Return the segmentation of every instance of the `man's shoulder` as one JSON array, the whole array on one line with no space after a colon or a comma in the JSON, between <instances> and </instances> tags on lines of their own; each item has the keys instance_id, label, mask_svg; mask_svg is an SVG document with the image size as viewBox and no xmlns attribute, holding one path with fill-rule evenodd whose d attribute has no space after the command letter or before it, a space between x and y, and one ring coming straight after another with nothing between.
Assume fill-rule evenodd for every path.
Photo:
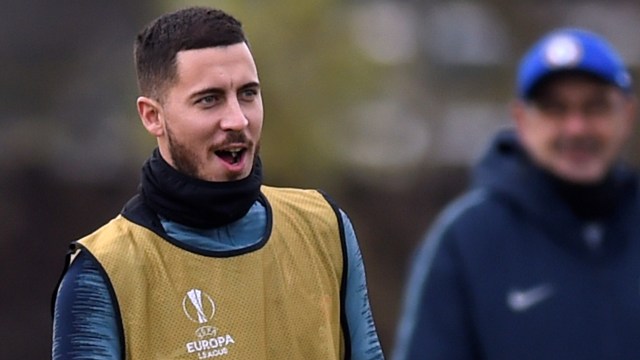
<instances>
[{"instance_id":1,"label":"man's shoulder","mask_svg":"<svg viewBox=\"0 0 640 360\"><path fill-rule=\"evenodd\" d=\"M120 214L89 234L78 240L78 242L82 244L99 242L104 241L113 241L120 238L131 236L130 228L135 225Z\"/></svg>"},{"instance_id":2,"label":"man's shoulder","mask_svg":"<svg viewBox=\"0 0 640 360\"><path fill-rule=\"evenodd\" d=\"M323 193L319 190L315 189L292 187L287 187L268 185L261 185L261 192L266 195L283 196L289 195L304 196L315 196L316 194Z\"/></svg>"},{"instance_id":3,"label":"man's shoulder","mask_svg":"<svg viewBox=\"0 0 640 360\"><path fill-rule=\"evenodd\" d=\"M263 185L261 189L262 193L266 199L267 207L274 211L287 216L301 216L306 217L315 221L323 221L332 223L336 221L341 222L341 217L339 215L342 210L330 196L322 190L287 187L276 187Z\"/></svg>"},{"instance_id":4,"label":"man's shoulder","mask_svg":"<svg viewBox=\"0 0 640 360\"><path fill-rule=\"evenodd\" d=\"M500 228L502 223L509 220L509 216L504 216L510 211L507 203L494 193L484 188L475 188L464 193L449 203L437 217L430 231L432 233L436 232L442 234L456 234L458 237L473 234L477 235Z\"/></svg>"},{"instance_id":5,"label":"man's shoulder","mask_svg":"<svg viewBox=\"0 0 640 360\"><path fill-rule=\"evenodd\" d=\"M449 202L441 213L440 218L448 219L447 222L455 223L469 221L476 218L485 218L491 215L493 209L494 211L503 206L500 202L496 200L495 194L484 188L476 188L466 192Z\"/></svg>"},{"instance_id":6,"label":"man's shoulder","mask_svg":"<svg viewBox=\"0 0 640 360\"><path fill-rule=\"evenodd\" d=\"M261 190L262 194L267 198L269 202L285 203L289 206L302 206L312 204L320 205L323 204L327 204L335 206L335 203L331 197L322 190L290 187L279 187L262 185Z\"/></svg>"}]
</instances>

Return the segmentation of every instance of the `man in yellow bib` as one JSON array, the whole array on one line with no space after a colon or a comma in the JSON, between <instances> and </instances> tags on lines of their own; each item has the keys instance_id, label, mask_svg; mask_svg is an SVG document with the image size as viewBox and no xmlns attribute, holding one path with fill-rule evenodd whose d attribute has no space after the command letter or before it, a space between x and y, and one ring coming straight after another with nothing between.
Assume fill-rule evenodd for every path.
<instances>
[{"instance_id":1,"label":"man in yellow bib","mask_svg":"<svg viewBox=\"0 0 640 360\"><path fill-rule=\"evenodd\" d=\"M364 268L353 228L346 214L319 191L263 186L258 150L263 120L261 91L256 66L240 22L219 9L193 7L162 15L139 33L135 43L135 57L140 95L136 106L145 129L157 138L158 146L143 166L140 190L114 219L88 236L72 243L68 266L55 294L52 359L308 359L383 359L368 300Z\"/></svg>"}]
</instances>

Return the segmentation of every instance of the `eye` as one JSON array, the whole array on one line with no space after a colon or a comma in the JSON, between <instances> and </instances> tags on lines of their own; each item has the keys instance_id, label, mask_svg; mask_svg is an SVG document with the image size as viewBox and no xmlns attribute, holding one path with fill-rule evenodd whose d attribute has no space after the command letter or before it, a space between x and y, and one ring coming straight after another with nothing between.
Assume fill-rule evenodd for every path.
<instances>
[{"instance_id":1,"label":"eye","mask_svg":"<svg viewBox=\"0 0 640 360\"><path fill-rule=\"evenodd\" d=\"M567 110L566 105L558 101L556 101L545 99L546 100L541 100L535 103L535 106L542 112L548 115L555 116L561 116L565 114Z\"/></svg>"},{"instance_id":2,"label":"eye","mask_svg":"<svg viewBox=\"0 0 640 360\"><path fill-rule=\"evenodd\" d=\"M587 102L584 106L584 110L585 114L594 116L607 114L613 106L605 99L597 99Z\"/></svg>"},{"instance_id":3,"label":"eye","mask_svg":"<svg viewBox=\"0 0 640 360\"><path fill-rule=\"evenodd\" d=\"M213 95L206 95L196 100L196 104L202 104L200 105L210 106L215 105L218 101L219 103L219 96Z\"/></svg>"},{"instance_id":4,"label":"eye","mask_svg":"<svg viewBox=\"0 0 640 360\"><path fill-rule=\"evenodd\" d=\"M257 88L247 88L242 90L241 89L239 96L241 100L247 101L251 101L255 99L255 98L258 94L259 93Z\"/></svg>"}]
</instances>

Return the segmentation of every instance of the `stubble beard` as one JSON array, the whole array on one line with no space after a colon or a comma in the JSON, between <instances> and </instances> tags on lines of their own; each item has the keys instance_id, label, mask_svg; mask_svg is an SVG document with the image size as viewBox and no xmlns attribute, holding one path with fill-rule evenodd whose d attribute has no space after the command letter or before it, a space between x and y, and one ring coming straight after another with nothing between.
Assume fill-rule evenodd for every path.
<instances>
[{"instance_id":1,"label":"stubble beard","mask_svg":"<svg viewBox=\"0 0 640 360\"><path fill-rule=\"evenodd\" d=\"M198 169L200 164L197 160L197 155L177 140L168 126L166 128L169 146L168 150L172 160L173 160L173 166L180 172L184 174L195 178L204 179L200 174ZM232 142L236 141L241 142L246 142L246 137L241 133L231 133L226 142ZM254 164L259 155L261 142L258 142L255 147L255 151L253 161Z\"/></svg>"},{"instance_id":2,"label":"stubble beard","mask_svg":"<svg viewBox=\"0 0 640 360\"><path fill-rule=\"evenodd\" d=\"M197 156L185 146L175 139L172 131L167 126L167 134L169 145L169 152L175 168L184 174L192 177L199 178Z\"/></svg>"}]
</instances>

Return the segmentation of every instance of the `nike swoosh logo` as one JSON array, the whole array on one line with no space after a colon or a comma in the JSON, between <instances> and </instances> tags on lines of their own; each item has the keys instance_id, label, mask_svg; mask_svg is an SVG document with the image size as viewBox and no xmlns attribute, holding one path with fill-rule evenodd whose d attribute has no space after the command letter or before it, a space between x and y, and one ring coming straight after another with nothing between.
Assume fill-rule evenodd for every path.
<instances>
[{"instance_id":1,"label":"nike swoosh logo","mask_svg":"<svg viewBox=\"0 0 640 360\"><path fill-rule=\"evenodd\" d=\"M553 295L553 287L549 284L543 284L524 290L512 290L507 293L506 301L510 309L515 312L523 312L528 310L532 307L549 298Z\"/></svg>"}]
</instances>

